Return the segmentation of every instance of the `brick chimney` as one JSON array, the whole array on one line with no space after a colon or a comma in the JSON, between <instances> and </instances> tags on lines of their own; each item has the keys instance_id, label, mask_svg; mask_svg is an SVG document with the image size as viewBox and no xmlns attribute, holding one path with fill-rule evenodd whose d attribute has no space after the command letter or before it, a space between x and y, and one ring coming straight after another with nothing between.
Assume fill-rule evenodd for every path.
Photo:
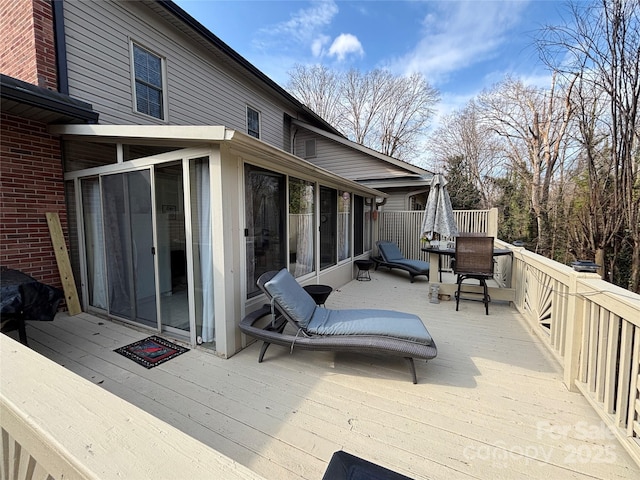
<instances>
[{"instance_id":1,"label":"brick chimney","mask_svg":"<svg viewBox=\"0 0 640 480\"><path fill-rule=\"evenodd\" d=\"M23 81L48 89L57 90L57 74L53 14L51 0L0 0L0 32L0 72Z\"/></svg>"}]
</instances>

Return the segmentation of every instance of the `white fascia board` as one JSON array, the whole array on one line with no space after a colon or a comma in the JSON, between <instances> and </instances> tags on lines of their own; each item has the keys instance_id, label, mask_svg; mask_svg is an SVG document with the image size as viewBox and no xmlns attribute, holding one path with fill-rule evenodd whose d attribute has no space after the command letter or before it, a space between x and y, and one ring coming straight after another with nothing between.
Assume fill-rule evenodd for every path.
<instances>
[{"instance_id":1,"label":"white fascia board","mask_svg":"<svg viewBox=\"0 0 640 480\"><path fill-rule=\"evenodd\" d=\"M376 189L382 188L399 187L414 187L431 186L431 180L421 179L415 179L411 180L403 179L391 179L387 180L357 180L360 184Z\"/></svg>"},{"instance_id":2,"label":"white fascia board","mask_svg":"<svg viewBox=\"0 0 640 480\"><path fill-rule=\"evenodd\" d=\"M54 135L88 137L100 138L104 140L144 139L151 140L195 141L199 142L208 141L222 141L226 139L226 127L204 125L200 126L164 125L111 125L85 124L79 125L49 125L49 132Z\"/></svg>"}]
</instances>

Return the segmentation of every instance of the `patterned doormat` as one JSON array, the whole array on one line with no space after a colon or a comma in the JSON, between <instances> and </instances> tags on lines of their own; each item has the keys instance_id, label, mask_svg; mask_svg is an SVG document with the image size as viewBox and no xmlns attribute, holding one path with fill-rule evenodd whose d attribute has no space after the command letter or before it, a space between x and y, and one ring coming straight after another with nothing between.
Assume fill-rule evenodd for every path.
<instances>
[{"instance_id":1,"label":"patterned doormat","mask_svg":"<svg viewBox=\"0 0 640 480\"><path fill-rule=\"evenodd\" d=\"M114 350L114 352L118 353L149 369L154 367L190 350L156 336L151 336L144 339Z\"/></svg>"}]
</instances>

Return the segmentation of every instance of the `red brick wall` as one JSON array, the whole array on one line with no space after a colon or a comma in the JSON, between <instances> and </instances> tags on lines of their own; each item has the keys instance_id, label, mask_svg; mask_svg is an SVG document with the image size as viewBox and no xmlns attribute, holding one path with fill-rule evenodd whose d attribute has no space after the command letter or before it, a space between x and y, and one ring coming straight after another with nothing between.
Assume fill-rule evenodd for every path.
<instances>
[{"instance_id":1,"label":"red brick wall","mask_svg":"<svg viewBox=\"0 0 640 480\"><path fill-rule=\"evenodd\" d=\"M61 287L61 283L45 215L46 212L58 212L66 239L68 238L60 139L47 134L46 125L5 114L0 115L0 266L21 270L42 282L57 287Z\"/></svg>"},{"instance_id":2,"label":"red brick wall","mask_svg":"<svg viewBox=\"0 0 640 480\"><path fill-rule=\"evenodd\" d=\"M0 0L0 53L0 72L10 76L44 88L57 90L56 60L52 8L50 0Z\"/></svg>"}]
</instances>

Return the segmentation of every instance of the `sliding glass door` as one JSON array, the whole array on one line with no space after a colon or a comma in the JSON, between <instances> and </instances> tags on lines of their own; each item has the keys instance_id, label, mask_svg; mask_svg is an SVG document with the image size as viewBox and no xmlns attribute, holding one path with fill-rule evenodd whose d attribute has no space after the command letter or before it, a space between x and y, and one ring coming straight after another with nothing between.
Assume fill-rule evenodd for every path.
<instances>
[{"instance_id":1,"label":"sliding glass door","mask_svg":"<svg viewBox=\"0 0 640 480\"><path fill-rule=\"evenodd\" d=\"M88 308L120 319L145 326L215 348L214 265L210 159L208 155L191 157L174 159L139 170L114 173L108 172L79 179L79 185L84 243L83 295ZM265 246L276 245L281 235L277 233L279 209L276 217L269 213L258 221ZM266 198L272 186L269 177L260 196ZM266 199L261 212L271 212L273 207ZM274 252L266 255L274 259Z\"/></svg>"},{"instance_id":2,"label":"sliding glass door","mask_svg":"<svg viewBox=\"0 0 640 480\"><path fill-rule=\"evenodd\" d=\"M156 214L158 278L160 301L161 324L163 329L175 329L177 333L188 332L190 323L189 315L188 296L189 279L187 273L184 194L182 161L156 166L154 170L155 183Z\"/></svg>"},{"instance_id":3,"label":"sliding glass door","mask_svg":"<svg viewBox=\"0 0 640 480\"><path fill-rule=\"evenodd\" d=\"M105 255L107 268L108 308L110 314L132 321L155 327L157 326L156 287L154 260L155 249L153 238L153 226L150 173L149 169L102 176L102 193Z\"/></svg>"},{"instance_id":4,"label":"sliding glass door","mask_svg":"<svg viewBox=\"0 0 640 480\"><path fill-rule=\"evenodd\" d=\"M256 283L257 279L261 274L271 270L278 270L285 267L285 250L286 242L285 225L287 209L285 205L286 191L285 179L284 175L247 164L245 168L246 247L247 275L247 296L251 297L260 293Z\"/></svg>"}]
</instances>

